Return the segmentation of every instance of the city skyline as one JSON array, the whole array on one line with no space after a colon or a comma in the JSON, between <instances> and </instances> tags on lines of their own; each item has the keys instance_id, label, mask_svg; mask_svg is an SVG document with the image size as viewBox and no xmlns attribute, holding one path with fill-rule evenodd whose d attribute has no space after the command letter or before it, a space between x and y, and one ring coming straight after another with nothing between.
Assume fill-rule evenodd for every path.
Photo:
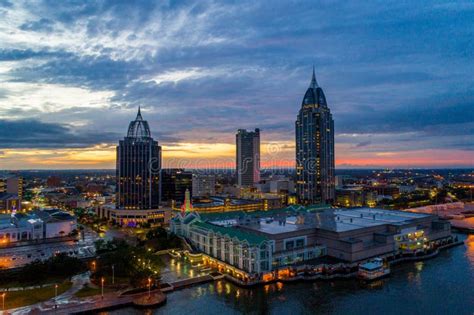
<instances>
[{"instance_id":1,"label":"city skyline","mask_svg":"<svg viewBox=\"0 0 474 315\"><path fill-rule=\"evenodd\" d=\"M56 4L41 2L33 8L26 3L2 1L0 8L0 169L56 169L115 168L115 144L124 134L123 128L141 105L153 131L152 135L163 146L163 165L170 167L235 167L234 130L260 128L262 132L262 168L276 166L293 167L295 162L294 113L298 110L301 91L306 89L310 68L314 64L335 120L336 168L444 168L473 166L473 79L469 70L472 66L472 44L470 40L474 10L473 4L428 3L394 4L386 7L348 2L312 5L302 3L294 6L277 3L277 10L269 10L264 4L244 3L237 4L204 2L197 4L183 2L171 5L145 4L130 6L116 3ZM278 16L276 12L286 12L286 16Z\"/></svg>"}]
</instances>

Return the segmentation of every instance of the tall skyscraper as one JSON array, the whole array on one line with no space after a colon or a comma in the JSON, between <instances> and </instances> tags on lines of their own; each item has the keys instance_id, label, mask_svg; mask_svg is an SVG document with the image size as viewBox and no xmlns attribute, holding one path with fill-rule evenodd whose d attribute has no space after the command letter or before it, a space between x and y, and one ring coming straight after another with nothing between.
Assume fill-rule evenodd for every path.
<instances>
[{"instance_id":1,"label":"tall skyscraper","mask_svg":"<svg viewBox=\"0 0 474 315\"><path fill-rule=\"evenodd\" d=\"M120 141L117 150L116 170L117 186L116 208L121 209L126 209L130 210L137 209L158 209L160 200L160 191L159 187L161 164L161 148L156 141L152 138L148 123L143 119L139 108L135 121L130 122L127 135L124 139Z\"/></svg>"},{"instance_id":2,"label":"tall skyscraper","mask_svg":"<svg viewBox=\"0 0 474 315\"><path fill-rule=\"evenodd\" d=\"M323 91L318 85L313 67L312 79L310 85L305 94L296 122L296 190L300 203L307 204L332 203L335 198L334 175L335 162L334 161L334 122L326 101Z\"/></svg>"},{"instance_id":3,"label":"tall skyscraper","mask_svg":"<svg viewBox=\"0 0 474 315\"><path fill-rule=\"evenodd\" d=\"M254 132L249 132L244 129L239 129L236 135L236 168L238 185L242 187L252 187L260 181L260 131L257 127Z\"/></svg>"}]
</instances>

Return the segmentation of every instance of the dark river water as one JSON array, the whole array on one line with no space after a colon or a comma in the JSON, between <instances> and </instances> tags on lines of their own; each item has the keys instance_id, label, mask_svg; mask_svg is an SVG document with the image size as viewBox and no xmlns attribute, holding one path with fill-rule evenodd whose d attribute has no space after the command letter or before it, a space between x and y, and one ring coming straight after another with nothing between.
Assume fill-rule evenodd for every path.
<instances>
[{"instance_id":1,"label":"dark river water","mask_svg":"<svg viewBox=\"0 0 474 315\"><path fill-rule=\"evenodd\" d=\"M125 314L193 314L353 314L474 314L474 234L466 238L465 244L443 251L436 258L422 262L405 263L392 267L392 273L388 278L375 282L368 286L356 280L349 280L306 282L287 284L278 283L251 289L242 289L224 281L215 282L177 291L168 295L167 304L157 309L144 311L131 308L117 310L109 313L114 315Z\"/></svg>"}]
</instances>

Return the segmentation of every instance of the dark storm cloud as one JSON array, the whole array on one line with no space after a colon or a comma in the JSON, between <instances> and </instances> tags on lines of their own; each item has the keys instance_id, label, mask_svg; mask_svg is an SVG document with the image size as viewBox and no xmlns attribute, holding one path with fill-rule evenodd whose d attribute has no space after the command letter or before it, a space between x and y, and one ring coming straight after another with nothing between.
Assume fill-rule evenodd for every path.
<instances>
[{"instance_id":1,"label":"dark storm cloud","mask_svg":"<svg viewBox=\"0 0 474 315\"><path fill-rule=\"evenodd\" d=\"M472 128L467 128L461 124L474 123L474 114L471 113L474 106L474 99L469 100L468 97L462 98L444 98L438 97L438 100L430 99L429 102L425 101L415 101L407 106L402 106L395 108L389 108L361 109L356 112L346 113L342 113L338 115L339 121L337 129L338 133L395 133L411 131L439 132L440 130L447 129L443 133L459 135L460 134L472 134Z\"/></svg>"},{"instance_id":2,"label":"dark storm cloud","mask_svg":"<svg viewBox=\"0 0 474 315\"><path fill-rule=\"evenodd\" d=\"M39 124L51 115L61 121L78 119L90 122L85 129L54 123L51 128L65 128L55 133L34 133L9 142L9 147L18 146L26 147L30 138L36 134L52 141L57 146L84 145L106 142L116 143L132 116L127 118L125 114L141 105L156 137L162 142L201 141L217 142L231 138L237 128L258 128L278 140L290 141L294 140L294 122L310 78L311 65L315 64L319 83L323 87L335 120L337 139L342 143L350 143L355 150L375 151L389 142L397 151L409 148L448 148L471 149L473 145L473 102L474 6L464 5L461 11L457 5L419 1L409 3L391 2L383 5L371 1L311 2L203 2L104 1L94 2L59 1L43 1L28 7L29 18L17 27L22 31L44 36L44 47L41 42L30 48L22 41L18 47L0 45L0 61L38 60L42 62L17 65L7 73L9 82L47 83L81 87L93 91L113 91L107 113L94 109L68 116L68 111L58 111L49 114L35 113L35 121ZM47 44L48 35L58 35L71 30L77 31L77 42ZM0 88L0 99L9 95ZM96 132L99 127L110 132ZM181 72L193 75L179 77ZM208 130L210 134L192 130ZM348 138L344 134L358 134ZM3 117L11 112L5 109ZM7 10L18 8L12 5Z\"/></svg>"},{"instance_id":3,"label":"dark storm cloud","mask_svg":"<svg viewBox=\"0 0 474 315\"><path fill-rule=\"evenodd\" d=\"M90 146L102 142L111 142L118 138L119 134L107 133L96 134L86 133L77 133L69 126L50 123L46 123L35 120L0 120L0 143L2 148L60 148L65 147L78 148Z\"/></svg>"},{"instance_id":4,"label":"dark storm cloud","mask_svg":"<svg viewBox=\"0 0 474 315\"><path fill-rule=\"evenodd\" d=\"M102 143L116 143L120 139L124 137L125 133L119 133L96 131L77 132L77 128L71 126L52 123L46 123L31 119L33 120L0 120L0 146L3 148L61 148L65 147L72 148L83 148ZM158 138L172 143L182 140L167 133L154 133Z\"/></svg>"},{"instance_id":5,"label":"dark storm cloud","mask_svg":"<svg viewBox=\"0 0 474 315\"><path fill-rule=\"evenodd\" d=\"M145 66L136 63L121 61L114 61L106 57L79 57L65 52L61 53L58 53L46 62L36 66L18 68L11 71L11 75L15 77L15 81L27 82L32 81L65 84L73 86L79 83L94 90L104 89L119 90L124 89L127 84L131 81L146 73ZM0 59L3 57L0 51ZM29 56L25 52L24 56Z\"/></svg>"}]
</instances>

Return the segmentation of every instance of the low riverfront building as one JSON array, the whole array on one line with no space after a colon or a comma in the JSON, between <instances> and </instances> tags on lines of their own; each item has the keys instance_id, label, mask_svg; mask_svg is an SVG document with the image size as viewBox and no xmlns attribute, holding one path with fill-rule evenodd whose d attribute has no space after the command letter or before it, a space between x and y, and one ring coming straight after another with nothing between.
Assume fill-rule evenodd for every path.
<instances>
[{"instance_id":1,"label":"low riverfront building","mask_svg":"<svg viewBox=\"0 0 474 315\"><path fill-rule=\"evenodd\" d=\"M195 212L180 213L170 221L171 231L183 237L193 249L195 253L203 253L202 261L240 278L264 279L267 274L290 272L291 267L305 265L317 265L323 260L329 260L352 266L373 257L385 257L397 255L422 253L431 249L435 244L452 238L450 224L433 215L368 208L338 209L327 207L314 207L293 206L285 208L267 211L244 212L240 211L208 214Z\"/></svg>"},{"instance_id":2,"label":"low riverfront building","mask_svg":"<svg viewBox=\"0 0 474 315\"><path fill-rule=\"evenodd\" d=\"M67 236L77 229L77 222L76 217L66 212L56 209L48 209L46 210L37 210L27 213L19 213L4 215L0 215L0 244L8 244L21 241L40 240Z\"/></svg>"},{"instance_id":3,"label":"low riverfront building","mask_svg":"<svg viewBox=\"0 0 474 315\"><path fill-rule=\"evenodd\" d=\"M98 206L94 209L96 215L100 218L104 218L108 221L123 227L136 227L145 224L149 224L162 226L168 224L171 217L172 212L171 208L165 208L165 207L154 209L127 209L117 209L114 204L106 204Z\"/></svg>"}]
</instances>

